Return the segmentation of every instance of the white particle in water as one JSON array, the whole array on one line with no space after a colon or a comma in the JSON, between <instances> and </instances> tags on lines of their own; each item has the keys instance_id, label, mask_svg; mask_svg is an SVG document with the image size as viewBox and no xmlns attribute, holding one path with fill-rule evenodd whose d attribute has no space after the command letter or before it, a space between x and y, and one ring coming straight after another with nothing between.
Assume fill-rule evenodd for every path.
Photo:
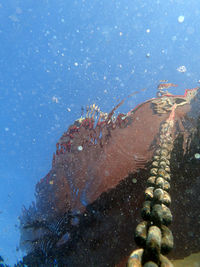
<instances>
[{"instance_id":1,"label":"white particle in water","mask_svg":"<svg viewBox=\"0 0 200 267\"><path fill-rule=\"evenodd\" d=\"M197 152L194 156L196 159L200 159L200 154L198 153Z\"/></svg>"},{"instance_id":2,"label":"white particle in water","mask_svg":"<svg viewBox=\"0 0 200 267\"><path fill-rule=\"evenodd\" d=\"M185 66L181 66L177 68L177 70L178 72L185 73L187 70Z\"/></svg>"},{"instance_id":3,"label":"white particle in water","mask_svg":"<svg viewBox=\"0 0 200 267\"><path fill-rule=\"evenodd\" d=\"M57 103L59 103L59 101L58 97L54 96L52 98L52 102Z\"/></svg>"},{"instance_id":4,"label":"white particle in water","mask_svg":"<svg viewBox=\"0 0 200 267\"><path fill-rule=\"evenodd\" d=\"M79 146L77 147L78 151L82 151L83 149L83 147L81 146Z\"/></svg>"},{"instance_id":5,"label":"white particle in water","mask_svg":"<svg viewBox=\"0 0 200 267\"><path fill-rule=\"evenodd\" d=\"M184 15L183 17L182 15L178 17L178 21L179 23L183 23L184 21Z\"/></svg>"},{"instance_id":6,"label":"white particle in water","mask_svg":"<svg viewBox=\"0 0 200 267\"><path fill-rule=\"evenodd\" d=\"M137 179L135 178L133 178L132 181L132 183L136 184L137 183Z\"/></svg>"}]
</instances>

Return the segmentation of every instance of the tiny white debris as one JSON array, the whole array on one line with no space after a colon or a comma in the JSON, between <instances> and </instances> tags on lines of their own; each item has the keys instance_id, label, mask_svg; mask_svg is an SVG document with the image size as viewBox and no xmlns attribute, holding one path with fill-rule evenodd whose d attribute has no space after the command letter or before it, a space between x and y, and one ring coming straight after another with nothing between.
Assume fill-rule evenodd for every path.
<instances>
[{"instance_id":1,"label":"tiny white debris","mask_svg":"<svg viewBox=\"0 0 200 267\"><path fill-rule=\"evenodd\" d=\"M182 15L178 17L178 21L179 23L183 23L185 18L184 19L184 15L183 17Z\"/></svg>"},{"instance_id":2,"label":"tiny white debris","mask_svg":"<svg viewBox=\"0 0 200 267\"><path fill-rule=\"evenodd\" d=\"M147 53L146 56L148 59L150 57L150 53Z\"/></svg>"},{"instance_id":3,"label":"tiny white debris","mask_svg":"<svg viewBox=\"0 0 200 267\"><path fill-rule=\"evenodd\" d=\"M198 153L197 152L194 156L196 159L200 159L200 154Z\"/></svg>"},{"instance_id":4,"label":"tiny white debris","mask_svg":"<svg viewBox=\"0 0 200 267\"><path fill-rule=\"evenodd\" d=\"M6 126L5 131L8 132L9 130L8 126L7 128Z\"/></svg>"},{"instance_id":5,"label":"tiny white debris","mask_svg":"<svg viewBox=\"0 0 200 267\"><path fill-rule=\"evenodd\" d=\"M149 33L150 33L150 29L147 29L146 32Z\"/></svg>"},{"instance_id":6,"label":"tiny white debris","mask_svg":"<svg viewBox=\"0 0 200 267\"><path fill-rule=\"evenodd\" d=\"M175 37L174 35L172 38L172 41L176 41L177 39L176 35Z\"/></svg>"},{"instance_id":7,"label":"tiny white debris","mask_svg":"<svg viewBox=\"0 0 200 267\"><path fill-rule=\"evenodd\" d=\"M83 147L81 146L79 146L77 147L78 151L82 151L83 149Z\"/></svg>"},{"instance_id":8,"label":"tiny white debris","mask_svg":"<svg viewBox=\"0 0 200 267\"><path fill-rule=\"evenodd\" d=\"M55 96L53 96L52 99L53 102L58 103L59 103L59 101L57 97Z\"/></svg>"},{"instance_id":9,"label":"tiny white debris","mask_svg":"<svg viewBox=\"0 0 200 267\"><path fill-rule=\"evenodd\" d=\"M185 66L181 66L177 68L177 71L182 72L180 73L185 73L187 70Z\"/></svg>"},{"instance_id":10,"label":"tiny white debris","mask_svg":"<svg viewBox=\"0 0 200 267\"><path fill-rule=\"evenodd\" d=\"M135 178L133 178L132 181L132 183L136 184L137 183L137 179Z\"/></svg>"},{"instance_id":11,"label":"tiny white debris","mask_svg":"<svg viewBox=\"0 0 200 267\"><path fill-rule=\"evenodd\" d=\"M50 34L50 31L48 29L45 33L45 37L46 36Z\"/></svg>"},{"instance_id":12,"label":"tiny white debris","mask_svg":"<svg viewBox=\"0 0 200 267\"><path fill-rule=\"evenodd\" d=\"M76 62L75 61L74 66L78 66L78 62Z\"/></svg>"},{"instance_id":13,"label":"tiny white debris","mask_svg":"<svg viewBox=\"0 0 200 267\"><path fill-rule=\"evenodd\" d=\"M69 108L66 109L68 110L66 111L71 112L71 109Z\"/></svg>"}]
</instances>

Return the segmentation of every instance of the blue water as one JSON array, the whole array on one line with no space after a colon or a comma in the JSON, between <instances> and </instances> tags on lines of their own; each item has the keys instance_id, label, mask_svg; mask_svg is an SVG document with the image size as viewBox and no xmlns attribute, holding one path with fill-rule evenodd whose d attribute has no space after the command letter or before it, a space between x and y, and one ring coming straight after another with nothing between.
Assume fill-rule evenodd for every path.
<instances>
[{"instance_id":1,"label":"blue water","mask_svg":"<svg viewBox=\"0 0 200 267\"><path fill-rule=\"evenodd\" d=\"M95 103L100 106L102 111L110 111L121 99L136 91L140 91L127 100L120 110L126 112L145 100L154 97L159 80L166 79L180 86L170 91L175 94L180 94L184 92L184 88L196 87L200 78L200 24L199 20L200 12L199 1L193 0L188 1L180 0L162 1L98 0L26 0L0 0L0 154L0 253L8 263L12 265L21 258L22 254L18 249L19 236L18 219L23 205L28 206L34 199L34 187L38 180L46 175L51 167L52 155L56 149L55 144L62 134L73 121L81 116L81 107ZM176 69L181 66L186 66L186 72L182 73Z\"/></svg>"}]
</instances>

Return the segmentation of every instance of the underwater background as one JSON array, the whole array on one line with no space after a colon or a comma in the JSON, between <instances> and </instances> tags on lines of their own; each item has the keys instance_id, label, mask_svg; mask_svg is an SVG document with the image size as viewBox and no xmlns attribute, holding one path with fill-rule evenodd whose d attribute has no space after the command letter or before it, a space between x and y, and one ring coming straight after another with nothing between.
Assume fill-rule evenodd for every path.
<instances>
[{"instance_id":1,"label":"underwater background","mask_svg":"<svg viewBox=\"0 0 200 267\"><path fill-rule=\"evenodd\" d=\"M86 106L94 103L100 107L102 111L109 112L121 100L131 95L119 111L127 112L138 104L156 95L158 85L160 80L166 80L180 86L170 89L172 94L183 94L185 88L192 88L198 86L200 78L199 70L200 66L200 6L198 1L173 0L169 1L121 1L108 0L98 1L44 0L36 1L8 0L0 2L0 156L0 254L8 264L12 265L22 258L23 254L19 249L19 223L18 219L23 205L28 207L34 199L35 184L51 169L52 156L56 149L55 144L64 131L81 115Z\"/></svg>"}]
</instances>

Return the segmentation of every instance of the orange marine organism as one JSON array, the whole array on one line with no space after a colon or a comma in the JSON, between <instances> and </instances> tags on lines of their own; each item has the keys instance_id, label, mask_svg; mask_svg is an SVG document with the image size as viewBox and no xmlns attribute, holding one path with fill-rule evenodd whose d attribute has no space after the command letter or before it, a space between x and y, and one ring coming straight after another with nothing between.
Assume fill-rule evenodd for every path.
<instances>
[{"instance_id":1,"label":"orange marine organism","mask_svg":"<svg viewBox=\"0 0 200 267\"><path fill-rule=\"evenodd\" d=\"M171 83L160 83L157 88L158 90L167 89L171 87L177 87L178 85Z\"/></svg>"}]
</instances>

